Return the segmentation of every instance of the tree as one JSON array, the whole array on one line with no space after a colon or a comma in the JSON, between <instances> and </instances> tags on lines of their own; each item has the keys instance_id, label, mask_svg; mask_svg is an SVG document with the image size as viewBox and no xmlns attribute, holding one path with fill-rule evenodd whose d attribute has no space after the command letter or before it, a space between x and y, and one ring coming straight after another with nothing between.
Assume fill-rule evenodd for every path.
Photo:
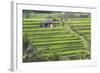
<instances>
[{"instance_id":1,"label":"tree","mask_svg":"<svg viewBox=\"0 0 100 73\"><path fill-rule=\"evenodd\" d=\"M31 61L33 58L32 58L34 54L36 54L37 49L28 38L27 34L25 33L23 36L23 62Z\"/></svg>"}]
</instances>

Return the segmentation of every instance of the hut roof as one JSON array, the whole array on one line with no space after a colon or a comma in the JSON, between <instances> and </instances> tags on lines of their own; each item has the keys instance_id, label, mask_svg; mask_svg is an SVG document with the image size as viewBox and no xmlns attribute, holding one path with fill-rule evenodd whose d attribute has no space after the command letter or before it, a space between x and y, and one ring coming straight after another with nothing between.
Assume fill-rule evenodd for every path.
<instances>
[{"instance_id":1,"label":"hut roof","mask_svg":"<svg viewBox=\"0 0 100 73\"><path fill-rule=\"evenodd\" d=\"M53 23L55 22L51 19L46 19L48 20L44 20L43 23Z\"/></svg>"}]
</instances>

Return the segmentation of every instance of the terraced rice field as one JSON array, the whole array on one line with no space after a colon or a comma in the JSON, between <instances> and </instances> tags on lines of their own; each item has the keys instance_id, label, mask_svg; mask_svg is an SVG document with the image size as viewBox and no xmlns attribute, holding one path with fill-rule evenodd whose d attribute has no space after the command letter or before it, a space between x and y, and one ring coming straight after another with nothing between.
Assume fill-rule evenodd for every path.
<instances>
[{"instance_id":1,"label":"terraced rice field","mask_svg":"<svg viewBox=\"0 0 100 73\"><path fill-rule=\"evenodd\" d=\"M50 61L54 60L51 58L55 55L57 55L59 61L60 60L77 60L90 59L91 55L90 57L90 47L91 49L90 44L91 40L90 36L91 38L91 19L89 18L70 18L65 22L66 26L67 27L63 26L59 26L51 28L44 28L40 27L41 21L44 19L40 19L36 18L38 19L23 19L23 35L26 34L27 34L28 39L31 41L35 48L36 48L41 51L41 56L46 58L47 59L41 61Z\"/></svg>"},{"instance_id":2,"label":"terraced rice field","mask_svg":"<svg viewBox=\"0 0 100 73\"><path fill-rule=\"evenodd\" d=\"M87 43L88 49L92 48L91 47L91 19L89 18L85 18L81 19L83 18L79 19L76 19L72 18L74 19L69 19L67 22L67 23L71 28L72 30L82 37L83 37L86 42L84 43Z\"/></svg>"},{"instance_id":3,"label":"terraced rice field","mask_svg":"<svg viewBox=\"0 0 100 73\"><path fill-rule=\"evenodd\" d=\"M77 19L76 21L73 17L73 19L70 19L66 22L71 26L72 30L73 30L78 33L78 34L82 36L88 41L92 40L91 39L90 36L91 38L91 19L89 18Z\"/></svg>"}]
</instances>

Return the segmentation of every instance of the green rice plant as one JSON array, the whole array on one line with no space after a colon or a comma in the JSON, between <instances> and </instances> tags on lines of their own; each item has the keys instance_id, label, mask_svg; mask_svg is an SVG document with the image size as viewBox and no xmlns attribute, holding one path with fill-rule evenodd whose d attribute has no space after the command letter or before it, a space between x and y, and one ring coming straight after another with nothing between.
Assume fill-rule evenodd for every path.
<instances>
[{"instance_id":1,"label":"green rice plant","mask_svg":"<svg viewBox=\"0 0 100 73\"><path fill-rule=\"evenodd\" d=\"M50 28L43 28L39 26L43 23L40 23L45 19L41 18L32 18L30 19L23 19L23 33L27 33L28 37L27 38L31 40L32 44L37 48L37 53L35 55L37 56L32 55L31 60L32 61L50 61L63 60L60 58L66 57L66 59L68 58L69 60L82 59L90 58L90 55L88 54L89 50L87 50L87 49L84 45L84 41L78 36L74 33L70 32L69 29L68 29L61 25L63 24L59 22L55 23L56 25L56 27ZM91 24L90 20L92 19L89 18L69 18L69 19L65 21L65 25L70 25L71 29L77 33L85 38L85 39L90 40L90 36L91 36L90 34L91 30L90 32L91 27L90 29Z\"/></svg>"},{"instance_id":2,"label":"green rice plant","mask_svg":"<svg viewBox=\"0 0 100 73\"><path fill-rule=\"evenodd\" d=\"M69 18L68 21L91 21L91 18Z\"/></svg>"}]
</instances>

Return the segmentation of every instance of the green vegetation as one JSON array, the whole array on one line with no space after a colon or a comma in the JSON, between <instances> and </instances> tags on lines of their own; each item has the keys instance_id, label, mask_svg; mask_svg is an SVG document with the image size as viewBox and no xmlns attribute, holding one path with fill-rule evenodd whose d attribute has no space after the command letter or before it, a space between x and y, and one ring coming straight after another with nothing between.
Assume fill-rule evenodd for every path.
<instances>
[{"instance_id":1,"label":"green vegetation","mask_svg":"<svg viewBox=\"0 0 100 73\"><path fill-rule=\"evenodd\" d=\"M59 12L45 12L45 13L38 11L40 12L28 11L28 13L27 10L22 13L24 14L23 21L23 62L33 62L48 61L52 61L69 60L77 60L90 59L91 57L91 51L90 53L91 45L91 23L90 14L88 13L69 13L69 15L68 17L68 13L62 14ZM44 28L39 26L41 25L43 20L45 20L45 17L49 16L50 13L53 19L57 19L54 24L55 24L55 27L49 28ZM80 14L80 18L79 16L76 16L76 14ZM29 14L30 12L32 16L30 17L29 18L30 14ZM67 15L66 16L66 17L63 16ZM33 12L34 14L31 13ZM62 21L63 20L65 21Z\"/></svg>"}]
</instances>

